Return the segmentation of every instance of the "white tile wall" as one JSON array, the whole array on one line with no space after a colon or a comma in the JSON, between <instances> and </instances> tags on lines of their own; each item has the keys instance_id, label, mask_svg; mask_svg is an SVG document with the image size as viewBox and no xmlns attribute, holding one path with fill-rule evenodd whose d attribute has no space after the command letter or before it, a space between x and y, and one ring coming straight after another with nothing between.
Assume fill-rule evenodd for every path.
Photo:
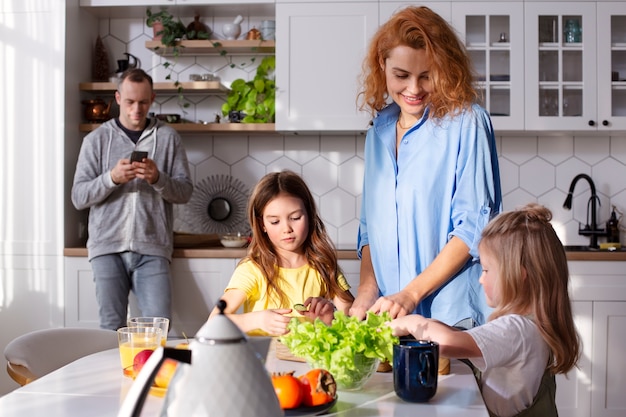
<instances>
[{"instance_id":1,"label":"white tile wall","mask_svg":"<svg viewBox=\"0 0 626 417\"><path fill-rule=\"evenodd\" d=\"M332 238L339 247L355 247L358 224L363 168L363 136L253 134L249 135L227 134L209 136L185 134L184 139L196 183L214 174L232 175L251 189L265 173L288 168L300 173L308 183L317 200L318 206ZM598 212L600 226L608 220L612 204L622 212L626 211L626 136L564 136L509 136L497 138L505 211L532 201L546 205L553 211L555 228L565 244L588 244L588 238L578 235L579 222L586 223L587 204L590 194L588 185L584 182L577 183L572 211L562 209L571 180L579 173L588 173L594 180L601 205ZM155 55L145 48L145 41L152 39L151 29L146 27L142 19L101 19L100 24L100 35L109 53L111 69L117 68L116 60L124 57L123 53L128 52L140 58L143 68L149 71L156 81L163 81L167 73L161 64L163 59ZM231 57L182 57L175 63L173 78L177 76L180 81L187 81L191 73L217 73L227 86L234 78L249 78L255 72L249 56ZM188 96L190 105L183 117L192 120L213 120L218 112L224 99L218 96L200 97ZM174 97L158 98L153 110L157 113L176 113L181 111ZM211 28L219 28L223 22L215 19L203 19ZM256 23L249 16L243 24L243 34ZM182 216L182 210L178 209L177 216Z\"/></svg>"}]
</instances>

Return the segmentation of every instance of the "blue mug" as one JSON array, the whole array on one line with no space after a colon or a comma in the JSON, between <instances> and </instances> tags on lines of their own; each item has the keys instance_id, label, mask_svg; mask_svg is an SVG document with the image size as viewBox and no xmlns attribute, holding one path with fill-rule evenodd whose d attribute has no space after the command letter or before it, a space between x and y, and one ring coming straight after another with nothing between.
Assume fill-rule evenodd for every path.
<instances>
[{"instance_id":1,"label":"blue mug","mask_svg":"<svg viewBox=\"0 0 626 417\"><path fill-rule=\"evenodd\" d=\"M418 340L411 338L401 338L399 344L393 345L393 370L394 390L399 397L404 400L410 402L427 402L435 395L437 388L438 369L439 357L439 346L437 342L422 340Z\"/></svg>"}]
</instances>

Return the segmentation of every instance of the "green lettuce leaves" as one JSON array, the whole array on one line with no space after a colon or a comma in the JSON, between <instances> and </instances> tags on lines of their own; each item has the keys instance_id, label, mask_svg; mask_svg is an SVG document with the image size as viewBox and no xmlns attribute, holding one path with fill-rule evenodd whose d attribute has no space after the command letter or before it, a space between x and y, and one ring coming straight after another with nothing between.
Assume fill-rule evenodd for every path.
<instances>
[{"instance_id":1,"label":"green lettuce leaves","mask_svg":"<svg viewBox=\"0 0 626 417\"><path fill-rule=\"evenodd\" d=\"M329 371L340 384L350 386L350 379L360 377L355 358L362 355L367 358L392 361L393 357L393 345L398 343L398 338L392 335L392 330L386 323L392 320L388 312L377 315L368 311L366 319L362 321L355 317L346 316L343 312L336 312L332 324L328 326L318 319L313 322L292 319L288 325L289 333L280 337L280 341L287 346L293 355L303 358L311 364L315 364Z\"/></svg>"}]
</instances>

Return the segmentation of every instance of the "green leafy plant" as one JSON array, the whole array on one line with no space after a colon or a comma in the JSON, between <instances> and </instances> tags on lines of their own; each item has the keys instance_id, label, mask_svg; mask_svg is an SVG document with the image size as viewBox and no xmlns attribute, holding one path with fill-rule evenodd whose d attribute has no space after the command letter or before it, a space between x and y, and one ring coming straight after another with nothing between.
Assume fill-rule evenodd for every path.
<instances>
[{"instance_id":1,"label":"green leafy plant","mask_svg":"<svg viewBox=\"0 0 626 417\"><path fill-rule=\"evenodd\" d=\"M276 89L274 72L275 68L275 56L265 56L257 68L253 81L248 81L241 79L237 79L232 82L227 100L222 106L222 114L227 117L233 112L238 112L243 113L241 120L242 123L273 123L275 119L275 97Z\"/></svg>"},{"instance_id":2,"label":"green leafy plant","mask_svg":"<svg viewBox=\"0 0 626 417\"><path fill-rule=\"evenodd\" d=\"M296 318L291 320L288 326L289 333L280 337L280 341L288 348L294 356L303 358L310 363L318 364L331 373L340 385L349 387L362 377L361 370L357 368L355 358L361 355L367 358L393 361L393 345L398 343L398 338L392 335L392 329L386 324L392 319L387 311L379 315L369 312L365 320L361 321L356 317L350 317L341 312L336 312L330 327L317 318L313 323L306 321L301 322Z\"/></svg>"}]
</instances>

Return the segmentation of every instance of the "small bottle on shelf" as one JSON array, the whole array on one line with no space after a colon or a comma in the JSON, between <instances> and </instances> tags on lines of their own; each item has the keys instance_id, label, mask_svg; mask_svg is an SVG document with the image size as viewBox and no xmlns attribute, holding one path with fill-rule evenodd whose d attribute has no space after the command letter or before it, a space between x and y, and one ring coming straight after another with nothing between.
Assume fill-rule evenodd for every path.
<instances>
[{"instance_id":1,"label":"small bottle on shelf","mask_svg":"<svg viewBox=\"0 0 626 417\"><path fill-rule=\"evenodd\" d=\"M617 207L613 206L610 218L606 225L607 235L607 243L620 243L619 221L616 214L616 208Z\"/></svg>"}]
</instances>

